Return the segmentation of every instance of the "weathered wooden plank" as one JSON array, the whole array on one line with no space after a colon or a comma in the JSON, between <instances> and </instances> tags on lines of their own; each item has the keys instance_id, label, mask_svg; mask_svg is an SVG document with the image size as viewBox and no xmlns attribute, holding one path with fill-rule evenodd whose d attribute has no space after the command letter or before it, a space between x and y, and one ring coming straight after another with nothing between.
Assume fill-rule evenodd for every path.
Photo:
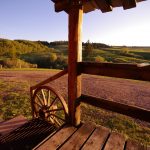
<instances>
[{"instance_id":1,"label":"weathered wooden plank","mask_svg":"<svg viewBox=\"0 0 150 150\"><path fill-rule=\"evenodd\" d=\"M96 128L93 133L83 147L82 150L93 150L91 149L95 150L99 150L102 149L104 145L106 140L107 140L108 136L109 136L110 130L104 127L100 126Z\"/></svg>"},{"instance_id":2,"label":"weathered wooden plank","mask_svg":"<svg viewBox=\"0 0 150 150\"><path fill-rule=\"evenodd\" d=\"M78 64L78 69L80 73L91 74L95 75L99 75L113 77L122 78L133 79L137 80L150 81L150 65L144 65L146 66L141 65L131 64L124 64L106 63L97 63L85 62L81 62L79 63Z\"/></svg>"},{"instance_id":3,"label":"weathered wooden plank","mask_svg":"<svg viewBox=\"0 0 150 150\"><path fill-rule=\"evenodd\" d=\"M84 8L84 12L87 13L94 10L95 9L100 9L103 13L106 12L112 11L112 8L115 7L122 7L122 5L124 9L128 9L131 8L136 7L136 2L146 1L144 0L80 0L82 1L77 1L77 3L81 2ZM68 13L71 8L71 4L69 0L52 0L55 4L55 10L56 12L65 11ZM75 1L77 0L73 0Z\"/></svg>"},{"instance_id":4,"label":"weathered wooden plank","mask_svg":"<svg viewBox=\"0 0 150 150\"><path fill-rule=\"evenodd\" d=\"M144 146L139 143L134 141L128 140L126 144L125 150L148 150L148 147Z\"/></svg>"},{"instance_id":5,"label":"weathered wooden plank","mask_svg":"<svg viewBox=\"0 0 150 150\"><path fill-rule=\"evenodd\" d=\"M136 0L123 0L123 7L124 9L128 9L136 7Z\"/></svg>"},{"instance_id":6,"label":"weathered wooden plank","mask_svg":"<svg viewBox=\"0 0 150 150\"><path fill-rule=\"evenodd\" d=\"M125 137L118 133L112 132L104 148L104 150L124 150L125 142Z\"/></svg>"},{"instance_id":7,"label":"weathered wooden plank","mask_svg":"<svg viewBox=\"0 0 150 150\"><path fill-rule=\"evenodd\" d=\"M79 100L79 101L90 104L91 105L102 108L108 110L122 114L132 117L143 120L149 122L150 122L150 110L146 110L146 109L134 106L124 104L117 102L111 101L106 99L98 98L91 96L84 95L82 94Z\"/></svg>"},{"instance_id":8,"label":"weathered wooden plank","mask_svg":"<svg viewBox=\"0 0 150 150\"><path fill-rule=\"evenodd\" d=\"M18 116L14 118L7 121L1 123L0 126L0 135L5 135L18 128L24 124L28 122L28 121L24 116L20 115L21 116Z\"/></svg>"},{"instance_id":9,"label":"weathered wooden plank","mask_svg":"<svg viewBox=\"0 0 150 150\"><path fill-rule=\"evenodd\" d=\"M65 10L67 10L68 9L70 5L69 0L63 0L55 2L55 11L58 12Z\"/></svg>"},{"instance_id":10,"label":"weathered wooden plank","mask_svg":"<svg viewBox=\"0 0 150 150\"><path fill-rule=\"evenodd\" d=\"M84 13L87 13L92 11L96 9L95 8L92 4L91 2L86 2L85 4L84 2L83 9Z\"/></svg>"},{"instance_id":11,"label":"weathered wooden plank","mask_svg":"<svg viewBox=\"0 0 150 150\"><path fill-rule=\"evenodd\" d=\"M123 2L123 0L111 0L111 5L114 7L118 7L122 6Z\"/></svg>"},{"instance_id":12,"label":"weathered wooden plank","mask_svg":"<svg viewBox=\"0 0 150 150\"><path fill-rule=\"evenodd\" d=\"M55 134L51 137L46 139L44 142L40 143L40 145L39 145L34 149L41 150L50 150L48 149L53 150L55 150L67 140L77 129L77 128L70 126L65 126L61 129Z\"/></svg>"},{"instance_id":13,"label":"weathered wooden plank","mask_svg":"<svg viewBox=\"0 0 150 150\"><path fill-rule=\"evenodd\" d=\"M80 105L76 105L75 102L76 99L81 96L81 76L82 75L78 74L77 66L77 62L81 62L82 60L82 42L81 38L82 32L82 27L83 13L83 9L81 5L76 5L74 8L73 6L69 12L69 48L68 67L68 97L69 101L68 102L69 110L70 122L76 126L80 124Z\"/></svg>"},{"instance_id":14,"label":"weathered wooden plank","mask_svg":"<svg viewBox=\"0 0 150 150\"><path fill-rule=\"evenodd\" d=\"M85 123L87 124L83 124L73 135L60 149L61 150L68 150L66 149L73 150L79 150L84 143L91 134L95 128L95 126L90 123Z\"/></svg>"},{"instance_id":15,"label":"weathered wooden plank","mask_svg":"<svg viewBox=\"0 0 150 150\"><path fill-rule=\"evenodd\" d=\"M106 12L112 11L112 8L108 2L109 1L103 0L95 0L95 1L99 8L103 13Z\"/></svg>"}]
</instances>

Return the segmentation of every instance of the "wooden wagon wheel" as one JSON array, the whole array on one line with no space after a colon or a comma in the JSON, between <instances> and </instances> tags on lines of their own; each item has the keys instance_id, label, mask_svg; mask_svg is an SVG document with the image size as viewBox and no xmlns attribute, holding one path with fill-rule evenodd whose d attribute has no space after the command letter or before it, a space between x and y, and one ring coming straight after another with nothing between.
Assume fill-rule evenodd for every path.
<instances>
[{"instance_id":1,"label":"wooden wagon wheel","mask_svg":"<svg viewBox=\"0 0 150 150\"><path fill-rule=\"evenodd\" d=\"M48 86L42 86L38 88L34 92L32 100L33 104L33 111L34 117L43 119L48 121L53 124L54 124L59 127L66 122L67 117L68 113L68 109L65 101L54 89Z\"/></svg>"}]
</instances>

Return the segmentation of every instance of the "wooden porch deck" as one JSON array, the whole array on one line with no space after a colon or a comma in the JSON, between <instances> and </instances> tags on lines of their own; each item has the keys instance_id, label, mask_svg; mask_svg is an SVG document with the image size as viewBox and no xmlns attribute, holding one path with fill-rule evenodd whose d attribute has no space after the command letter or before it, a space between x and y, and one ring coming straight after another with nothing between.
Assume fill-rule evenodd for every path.
<instances>
[{"instance_id":1,"label":"wooden porch deck","mask_svg":"<svg viewBox=\"0 0 150 150\"><path fill-rule=\"evenodd\" d=\"M93 125L92 123L84 123L86 124L82 124L79 128L76 128L72 126L66 125L58 131L52 135L48 137L42 142L37 146L33 149L36 150L54 150L58 149L63 150L81 150L79 149L86 150L102 150L100 149L107 150L150 150L150 147L146 147L141 145L140 144L125 138L124 136L118 133L114 132L112 132L107 128L100 126Z\"/></svg>"},{"instance_id":2,"label":"wooden porch deck","mask_svg":"<svg viewBox=\"0 0 150 150\"><path fill-rule=\"evenodd\" d=\"M142 145L138 143L125 138L124 136L118 133L114 132L109 129L102 126L98 126L90 122L86 123L84 123L77 128L70 125L65 125L59 129L55 128L55 126L44 121L37 119L28 120L24 117L23 116L19 116L17 117L9 120L2 123L0 123L0 134L1 132L0 141L0 150L20 149L25 150L31 149L38 150L54 150L58 149L63 150L81 150L79 149L86 150L150 150L150 147L146 146L148 147Z\"/></svg>"}]
</instances>

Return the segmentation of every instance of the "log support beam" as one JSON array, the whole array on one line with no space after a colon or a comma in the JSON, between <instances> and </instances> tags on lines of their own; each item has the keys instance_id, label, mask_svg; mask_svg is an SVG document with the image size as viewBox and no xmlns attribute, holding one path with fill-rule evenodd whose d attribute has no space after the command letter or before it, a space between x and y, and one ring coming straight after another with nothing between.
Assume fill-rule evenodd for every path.
<instances>
[{"instance_id":1,"label":"log support beam","mask_svg":"<svg viewBox=\"0 0 150 150\"><path fill-rule=\"evenodd\" d=\"M80 123L80 104L77 104L75 100L81 96L81 74L78 73L77 64L77 63L82 61L82 42L81 38L82 30L83 10L82 5L75 3L74 3L71 8L69 12L69 47L68 70L68 103L69 113L70 123L74 125L74 126L78 126Z\"/></svg>"}]
</instances>

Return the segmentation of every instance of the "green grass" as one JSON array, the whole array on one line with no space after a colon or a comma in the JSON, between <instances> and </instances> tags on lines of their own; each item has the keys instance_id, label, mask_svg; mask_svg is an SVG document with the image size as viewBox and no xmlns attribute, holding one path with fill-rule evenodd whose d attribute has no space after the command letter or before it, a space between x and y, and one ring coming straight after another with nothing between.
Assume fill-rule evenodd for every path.
<instances>
[{"instance_id":1,"label":"green grass","mask_svg":"<svg viewBox=\"0 0 150 150\"><path fill-rule=\"evenodd\" d=\"M114 131L116 131L120 133L125 135L126 138L129 138L134 140L140 142L145 145L150 145L150 128L142 126L136 122L132 119L128 117L116 113L110 112L108 112L102 109L101 109L91 106L84 104L82 104L82 120L85 121L90 121L95 122L95 123L109 128Z\"/></svg>"},{"instance_id":2,"label":"green grass","mask_svg":"<svg viewBox=\"0 0 150 150\"><path fill-rule=\"evenodd\" d=\"M5 120L9 119L21 114L27 117L27 118L31 118L31 110L30 99L29 88L29 84L26 82L9 82L0 80L0 108L1 106L0 113L0 119Z\"/></svg>"},{"instance_id":3,"label":"green grass","mask_svg":"<svg viewBox=\"0 0 150 150\"><path fill-rule=\"evenodd\" d=\"M117 49L112 47L112 48L95 49L94 48L93 52L90 57L91 57L91 61L92 60L98 56L99 56L103 57L106 61L110 62L121 63L137 63L150 62L150 49L147 48L146 50L140 49L127 48L129 49L127 50L122 49L124 48L119 48ZM83 59L86 60L86 58Z\"/></svg>"}]
</instances>

